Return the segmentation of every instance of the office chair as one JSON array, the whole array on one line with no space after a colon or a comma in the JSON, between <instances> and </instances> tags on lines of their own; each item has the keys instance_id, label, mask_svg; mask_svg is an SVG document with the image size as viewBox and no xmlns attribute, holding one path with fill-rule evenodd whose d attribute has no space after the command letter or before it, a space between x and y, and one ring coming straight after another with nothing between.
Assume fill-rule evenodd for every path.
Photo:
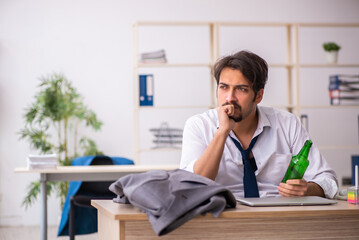
<instances>
[{"instance_id":1,"label":"office chair","mask_svg":"<svg viewBox=\"0 0 359 240\"><path fill-rule=\"evenodd\" d=\"M88 182L84 183L80 181L69 181L69 187L64 205L62 211L61 220L58 229L57 236L70 236L73 240L75 235L88 234L97 232L97 210L90 205L92 199L100 198L101 199L109 199L113 198L112 193L108 191L108 187L111 182ZM132 165L135 163L131 160L126 158L120 157L94 156L84 156L73 159L72 166L81 166L106 164L121 165ZM70 211L71 199L72 203L71 224L70 223ZM70 232L70 224L71 226L71 235Z\"/></svg>"},{"instance_id":2,"label":"office chair","mask_svg":"<svg viewBox=\"0 0 359 240\"><path fill-rule=\"evenodd\" d=\"M70 240L74 240L76 233L76 211L77 207L88 208L93 208L91 205L91 199L112 199L117 196L108 189L110 185L113 181L103 181L101 182L83 182L80 188L76 194L70 197L69 225L69 234ZM90 165L113 165L112 159L106 156L96 156L93 160ZM94 228L97 228L97 222L91 223L95 225Z\"/></svg>"}]
</instances>

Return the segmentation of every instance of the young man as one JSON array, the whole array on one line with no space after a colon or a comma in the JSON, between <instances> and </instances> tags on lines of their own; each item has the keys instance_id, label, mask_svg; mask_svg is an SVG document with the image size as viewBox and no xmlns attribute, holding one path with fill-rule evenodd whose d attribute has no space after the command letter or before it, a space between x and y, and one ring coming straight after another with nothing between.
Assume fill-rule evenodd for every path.
<instances>
[{"instance_id":1,"label":"young man","mask_svg":"<svg viewBox=\"0 0 359 240\"><path fill-rule=\"evenodd\" d=\"M209 178L228 187L236 197L265 197L281 195L286 196L300 196L313 195L333 198L338 190L338 185L336 175L319 151L315 144L312 145L308 158L310 162L303 179L289 180L285 183L281 183L292 156L298 153L309 136L296 116L288 112L267 107L258 106L263 97L264 89L267 80L268 70L267 62L252 52L242 51L221 59L214 65L214 76L217 82L217 88L218 108L209 110L202 114L194 116L188 119L184 128L181 164L181 168Z\"/></svg>"}]
</instances>

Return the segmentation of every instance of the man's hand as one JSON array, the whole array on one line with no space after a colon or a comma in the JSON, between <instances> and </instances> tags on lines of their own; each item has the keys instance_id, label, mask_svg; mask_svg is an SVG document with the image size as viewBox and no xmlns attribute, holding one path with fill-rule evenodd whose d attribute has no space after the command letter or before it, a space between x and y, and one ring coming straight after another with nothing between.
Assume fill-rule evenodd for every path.
<instances>
[{"instance_id":1,"label":"man's hand","mask_svg":"<svg viewBox=\"0 0 359 240\"><path fill-rule=\"evenodd\" d=\"M234 115L234 106L232 105L224 105L226 106L221 106L217 108L219 124L219 129L220 129L228 133L233 129L235 125L235 121L232 119L228 117Z\"/></svg>"},{"instance_id":2,"label":"man's hand","mask_svg":"<svg viewBox=\"0 0 359 240\"><path fill-rule=\"evenodd\" d=\"M319 196L324 197L324 192L322 188L320 186L313 182L308 182L303 179L292 179L286 181L288 182L284 183L280 183L278 187L279 194L285 197L304 196Z\"/></svg>"},{"instance_id":3,"label":"man's hand","mask_svg":"<svg viewBox=\"0 0 359 240\"><path fill-rule=\"evenodd\" d=\"M278 187L279 194L285 197L305 196L308 190L308 182L303 179L291 179L284 183L280 183Z\"/></svg>"}]
</instances>

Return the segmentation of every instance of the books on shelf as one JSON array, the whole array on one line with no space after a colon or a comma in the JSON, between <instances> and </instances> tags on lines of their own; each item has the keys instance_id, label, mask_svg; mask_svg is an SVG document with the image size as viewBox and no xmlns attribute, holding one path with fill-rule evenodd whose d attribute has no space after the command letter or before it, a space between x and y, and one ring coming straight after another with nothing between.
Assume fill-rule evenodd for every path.
<instances>
[{"instance_id":1,"label":"books on shelf","mask_svg":"<svg viewBox=\"0 0 359 240\"><path fill-rule=\"evenodd\" d=\"M140 58L139 62L142 63L147 64L145 63L152 64L163 63L167 63L166 55L165 50L161 49L161 50L150 52L148 52L140 54Z\"/></svg>"},{"instance_id":2,"label":"books on shelf","mask_svg":"<svg viewBox=\"0 0 359 240\"><path fill-rule=\"evenodd\" d=\"M329 78L329 90L330 104L333 105L350 105L359 104L359 75L331 75Z\"/></svg>"},{"instance_id":3,"label":"books on shelf","mask_svg":"<svg viewBox=\"0 0 359 240\"><path fill-rule=\"evenodd\" d=\"M45 155L29 155L27 158L27 163L28 169L37 169L52 168L56 168L58 165L58 160L56 154L47 154Z\"/></svg>"},{"instance_id":4,"label":"books on shelf","mask_svg":"<svg viewBox=\"0 0 359 240\"><path fill-rule=\"evenodd\" d=\"M139 97L140 98L139 100L140 106L153 106L153 93L154 83L154 79L152 74L142 74L140 75L139 76L139 92L140 90Z\"/></svg>"},{"instance_id":5,"label":"books on shelf","mask_svg":"<svg viewBox=\"0 0 359 240\"><path fill-rule=\"evenodd\" d=\"M155 143L155 148L180 148L182 144L182 134L183 130L178 128L170 128L168 123L166 122L161 123L161 124L159 128L151 128L150 131L153 132L154 138L153 143Z\"/></svg>"}]
</instances>

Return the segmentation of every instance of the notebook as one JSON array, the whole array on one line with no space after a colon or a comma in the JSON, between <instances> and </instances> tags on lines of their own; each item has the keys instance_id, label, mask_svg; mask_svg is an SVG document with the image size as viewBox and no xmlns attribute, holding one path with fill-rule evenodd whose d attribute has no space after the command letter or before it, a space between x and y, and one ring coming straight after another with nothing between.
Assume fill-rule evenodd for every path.
<instances>
[{"instance_id":1,"label":"notebook","mask_svg":"<svg viewBox=\"0 0 359 240\"><path fill-rule=\"evenodd\" d=\"M236 200L241 203L250 206L296 206L317 205L326 205L338 203L336 201L316 196L305 196L303 197L281 197L259 198L237 198Z\"/></svg>"}]
</instances>

